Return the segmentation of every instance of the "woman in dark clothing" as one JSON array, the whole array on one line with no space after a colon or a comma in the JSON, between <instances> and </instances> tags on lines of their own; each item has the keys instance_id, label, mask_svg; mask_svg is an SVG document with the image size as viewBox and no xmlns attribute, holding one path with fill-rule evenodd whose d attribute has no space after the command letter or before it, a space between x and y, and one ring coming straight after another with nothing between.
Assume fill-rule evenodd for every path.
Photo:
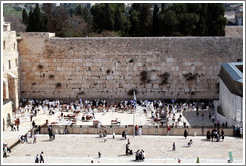
<instances>
[{"instance_id":1,"label":"woman in dark clothing","mask_svg":"<svg viewBox=\"0 0 246 166\"><path fill-rule=\"evenodd\" d=\"M188 135L188 133L186 129L184 132L184 137L186 138Z\"/></svg>"},{"instance_id":2,"label":"woman in dark clothing","mask_svg":"<svg viewBox=\"0 0 246 166\"><path fill-rule=\"evenodd\" d=\"M210 136L211 136L209 129L207 132L207 140L210 140Z\"/></svg>"},{"instance_id":3,"label":"woman in dark clothing","mask_svg":"<svg viewBox=\"0 0 246 166\"><path fill-rule=\"evenodd\" d=\"M221 132L222 141L224 141L224 131L222 129Z\"/></svg>"}]
</instances>

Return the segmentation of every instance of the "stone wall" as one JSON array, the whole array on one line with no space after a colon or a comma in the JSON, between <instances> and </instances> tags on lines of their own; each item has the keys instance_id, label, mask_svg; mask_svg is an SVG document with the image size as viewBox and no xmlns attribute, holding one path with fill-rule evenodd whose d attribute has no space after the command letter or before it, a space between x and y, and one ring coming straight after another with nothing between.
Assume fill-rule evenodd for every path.
<instances>
[{"instance_id":1,"label":"stone wall","mask_svg":"<svg viewBox=\"0 0 246 166\"><path fill-rule=\"evenodd\" d=\"M208 130L211 132L213 128L209 127L205 127L203 128L171 128L169 135L174 136L180 136L184 135L184 133L185 129L186 129L190 137L191 136L205 136ZM86 125L81 126L77 125L73 125L72 127L70 126L67 127L69 134L98 134L100 130L96 128L91 126L84 126ZM127 131L127 135L133 135L134 130L133 127L129 127L125 128L125 126L112 126L112 127L103 125L105 126L101 129L102 131L106 130L109 135L113 134L113 133L117 134L121 134L125 130ZM146 126L142 126L142 134L145 135L167 135L167 128L165 127L158 127ZM52 125L53 130L52 131L56 134L64 134L65 126L61 125ZM223 128L225 136L233 136L233 128ZM48 127L46 126L45 128L45 126L41 128L41 134L48 134Z\"/></svg>"},{"instance_id":2,"label":"stone wall","mask_svg":"<svg viewBox=\"0 0 246 166\"><path fill-rule=\"evenodd\" d=\"M228 37L243 37L243 26L225 26L225 36Z\"/></svg>"},{"instance_id":3,"label":"stone wall","mask_svg":"<svg viewBox=\"0 0 246 166\"><path fill-rule=\"evenodd\" d=\"M19 60L19 56L16 36L16 32L14 31L9 31L10 24L4 23L5 27L7 27L3 33L3 80L4 84L3 89L4 94L3 96L3 100L6 100L11 99L14 104L14 108L17 108L19 105L19 83L18 74Z\"/></svg>"},{"instance_id":4,"label":"stone wall","mask_svg":"<svg viewBox=\"0 0 246 166\"><path fill-rule=\"evenodd\" d=\"M166 99L164 98L205 99L218 99L219 95L219 82L218 75L221 63L237 61L239 59L243 60L243 39L234 37L173 37L105 38L60 38L54 37L54 34L44 33L21 33L22 40L19 42L20 62L21 90L21 98L57 98L64 99L87 98L103 98L112 99L133 98L130 92L133 88L137 90L137 98Z\"/></svg>"}]
</instances>

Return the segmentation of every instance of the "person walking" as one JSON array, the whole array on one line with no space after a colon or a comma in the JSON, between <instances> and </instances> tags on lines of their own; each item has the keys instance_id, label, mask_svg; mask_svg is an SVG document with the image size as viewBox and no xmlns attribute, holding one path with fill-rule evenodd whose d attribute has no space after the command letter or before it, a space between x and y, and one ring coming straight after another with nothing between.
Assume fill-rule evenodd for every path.
<instances>
[{"instance_id":1,"label":"person walking","mask_svg":"<svg viewBox=\"0 0 246 166\"><path fill-rule=\"evenodd\" d=\"M122 139L126 138L125 137L125 130L123 130L122 135Z\"/></svg>"},{"instance_id":2,"label":"person walking","mask_svg":"<svg viewBox=\"0 0 246 166\"><path fill-rule=\"evenodd\" d=\"M35 158L35 163L39 163L39 159L38 155L39 157L38 153Z\"/></svg>"},{"instance_id":3,"label":"person walking","mask_svg":"<svg viewBox=\"0 0 246 166\"><path fill-rule=\"evenodd\" d=\"M15 121L15 126L17 127L17 131L19 131L20 119L18 117Z\"/></svg>"},{"instance_id":4,"label":"person walking","mask_svg":"<svg viewBox=\"0 0 246 166\"><path fill-rule=\"evenodd\" d=\"M206 138L207 136L207 141L210 140L210 136L211 136L209 129L207 132Z\"/></svg>"},{"instance_id":5,"label":"person walking","mask_svg":"<svg viewBox=\"0 0 246 166\"><path fill-rule=\"evenodd\" d=\"M40 155L40 164L41 162L44 163L43 150Z\"/></svg>"},{"instance_id":6,"label":"person walking","mask_svg":"<svg viewBox=\"0 0 246 166\"><path fill-rule=\"evenodd\" d=\"M36 125L34 120L33 119L32 126L34 128L35 128L35 124Z\"/></svg>"},{"instance_id":7,"label":"person walking","mask_svg":"<svg viewBox=\"0 0 246 166\"><path fill-rule=\"evenodd\" d=\"M35 133L34 132L33 139L33 144L36 143L36 138L37 138Z\"/></svg>"},{"instance_id":8,"label":"person walking","mask_svg":"<svg viewBox=\"0 0 246 166\"><path fill-rule=\"evenodd\" d=\"M224 132L222 128L221 133L222 141L224 141Z\"/></svg>"},{"instance_id":9,"label":"person walking","mask_svg":"<svg viewBox=\"0 0 246 166\"><path fill-rule=\"evenodd\" d=\"M184 134L185 140L187 138L188 134L187 130L185 128Z\"/></svg>"},{"instance_id":10,"label":"person walking","mask_svg":"<svg viewBox=\"0 0 246 166\"><path fill-rule=\"evenodd\" d=\"M113 139L115 139L115 133L113 133Z\"/></svg>"},{"instance_id":11,"label":"person walking","mask_svg":"<svg viewBox=\"0 0 246 166\"><path fill-rule=\"evenodd\" d=\"M173 142L173 146L172 151L175 151L176 149L175 142Z\"/></svg>"}]
</instances>

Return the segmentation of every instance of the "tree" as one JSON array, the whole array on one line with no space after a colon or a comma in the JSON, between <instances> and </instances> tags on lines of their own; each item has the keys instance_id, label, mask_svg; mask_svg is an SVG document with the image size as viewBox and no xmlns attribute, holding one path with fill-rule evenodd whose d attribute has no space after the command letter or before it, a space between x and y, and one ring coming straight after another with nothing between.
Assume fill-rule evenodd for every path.
<instances>
[{"instance_id":1,"label":"tree","mask_svg":"<svg viewBox=\"0 0 246 166\"><path fill-rule=\"evenodd\" d=\"M104 30L113 30L114 26L114 17L112 9L112 4L96 4L98 5L94 5L91 9L91 13L93 16L93 26L94 26L96 31L100 33Z\"/></svg>"},{"instance_id":2,"label":"tree","mask_svg":"<svg viewBox=\"0 0 246 166\"><path fill-rule=\"evenodd\" d=\"M158 15L159 9L157 5L154 6L153 16L153 20L152 24L153 30L153 36L158 36L159 34L159 16Z\"/></svg>"},{"instance_id":3,"label":"tree","mask_svg":"<svg viewBox=\"0 0 246 166\"><path fill-rule=\"evenodd\" d=\"M208 7L208 12L207 10L208 16L207 22L208 26L208 31L207 35L212 36L224 36L225 34L225 28L226 22L227 22L225 17L224 16L225 9L224 4L210 4L209 2Z\"/></svg>"},{"instance_id":4,"label":"tree","mask_svg":"<svg viewBox=\"0 0 246 166\"><path fill-rule=\"evenodd\" d=\"M207 25L207 16L208 4L206 3L202 3L204 4L201 4L200 15L199 21L198 21L196 30L195 35L198 36L204 36L206 35L208 30Z\"/></svg>"},{"instance_id":5,"label":"tree","mask_svg":"<svg viewBox=\"0 0 246 166\"><path fill-rule=\"evenodd\" d=\"M23 23L21 18L14 17L13 15L6 15L5 14L4 19L6 22L11 22L11 30L18 32L16 33L21 32L25 32L26 30L26 25L24 24Z\"/></svg>"},{"instance_id":6,"label":"tree","mask_svg":"<svg viewBox=\"0 0 246 166\"><path fill-rule=\"evenodd\" d=\"M103 25L104 28L103 29L109 30L113 30L114 28L114 20L112 12L110 7L108 3L106 3L104 9L103 18L104 16Z\"/></svg>"},{"instance_id":7,"label":"tree","mask_svg":"<svg viewBox=\"0 0 246 166\"><path fill-rule=\"evenodd\" d=\"M59 35L59 36L64 37L83 37L87 36L91 33L91 29L92 29L89 24L85 22L85 20L80 16L76 16L74 15L65 21L64 27L63 25L61 32L60 30Z\"/></svg>"},{"instance_id":8,"label":"tree","mask_svg":"<svg viewBox=\"0 0 246 166\"><path fill-rule=\"evenodd\" d=\"M124 25L123 20L123 15L119 9L118 4L117 7L115 14L114 21L115 26L114 24L114 29L117 31L123 30L123 23Z\"/></svg>"},{"instance_id":9,"label":"tree","mask_svg":"<svg viewBox=\"0 0 246 166\"><path fill-rule=\"evenodd\" d=\"M56 7L51 19L49 22L49 24L48 28L50 32L55 32L59 37L60 32L60 30L61 32L63 27L66 23L67 19L69 19L69 17L67 11L61 6L57 6L59 7Z\"/></svg>"},{"instance_id":10,"label":"tree","mask_svg":"<svg viewBox=\"0 0 246 166\"><path fill-rule=\"evenodd\" d=\"M29 19L33 19L32 24L33 24L32 27L33 27L32 31L37 32L42 32L41 16L40 11L39 4L37 3L32 14L32 17Z\"/></svg>"},{"instance_id":11,"label":"tree","mask_svg":"<svg viewBox=\"0 0 246 166\"><path fill-rule=\"evenodd\" d=\"M140 28L139 14L140 14L139 10L135 10L133 7L129 12L129 20L130 24L129 35L132 36L139 36L139 31L138 31Z\"/></svg>"},{"instance_id":12,"label":"tree","mask_svg":"<svg viewBox=\"0 0 246 166\"><path fill-rule=\"evenodd\" d=\"M26 25L28 24L28 16L26 10L24 9L22 13L22 23Z\"/></svg>"},{"instance_id":13,"label":"tree","mask_svg":"<svg viewBox=\"0 0 246 166\"><path fill-rule=\"evenodd\" d=\"M83 7L82 10L82 17L85 21L86 22L89 24L93 23L92 22L92 17L88 9L89 8Z\"/></svg>"},{"instance_id":14,"label":"tree","mask_svg":"<svg viewBox=\"0 0 246 166\"><path fill-rule=\"evenodd\" d=\"M30 10L29 15L28 23L27 26L27 30L25 31L29 32L33 32L34 26L33 28L34 23L33 14L32 15L32 10Z\"/></svg>"},{"instance_id":15,"label":"tree","mask_svg":"<svg viewBox=\"0 0 246 166\"><path fill-rule=\"evenodd\" d=\"M42 9L49 17L54 13L55 9L55 4L53 3L44 3L42 7Z\"/></svg>"},{"instance_id":16,"label":"tree","mask_svg":"<svg viewBox=\"0 0 246 166\"><path fill-rule=\"evenodd\" d=\"M142 36L150 36L151 34L152 18L150 10L150 4L142 4L140 8L140 12L139 17L140 25L141 29L139 29L140 33L139 35Z\"/></svg>"},{"instance_id":17,"label":"tree","mask_svg":"<svg viewBox=\"0 0 246 166\"><path fill-rule=\"evenodd\" d=\"M76 8L76 15L78 15L82 16L82 10L81 5L78 5Z\"/></svg>"}]
</instances>

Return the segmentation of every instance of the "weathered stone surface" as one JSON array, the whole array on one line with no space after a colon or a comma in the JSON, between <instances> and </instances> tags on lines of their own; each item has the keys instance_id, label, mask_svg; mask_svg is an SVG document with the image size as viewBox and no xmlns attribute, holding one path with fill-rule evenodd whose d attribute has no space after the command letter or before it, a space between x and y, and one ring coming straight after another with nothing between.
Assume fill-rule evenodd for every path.
<instances>
[{"instance_id":1,"label":"weathered stone surface","mask_svg":"<svg viewBox=\"0 0 246 166\"><path fill-rule=\"evenodd\" d=\"M21 61L20 63L22 92L21 97L28 98L69 98L73 99L77 97L88 98L107 98L111 99L132 98L132 96L128 96L127 92L134 88L138 91L137 98L196 98L217 99L219 95L216 88L216 83L219 82L218 75L221 63L228 62L233 62L243 58L243 39L236 37L160 37L150 38L146 37L140 38L59 38L55 37L49 38L49 33L21 33L23 40L20 41L19 46ZM161 75L166 72L171 73L166 84L160 85L162 81ZM147 70L148 76L148 80L142 82L140 73ZM196 78L186 79L183 74L191 73ZM30 93L30 88L39 90L34 94ZM58 82L62 84L62 87L55 88ZM49 78L50 73L54 75L54 79ZM39 64L43 65L42 69L37 68ZM44 72L46 77L41 77ZM37 85L31 85L34 81ZM83 89L83 95L79 89ZM44 85L48 85L43 90Z\"/></svg>"}]
</instances>

